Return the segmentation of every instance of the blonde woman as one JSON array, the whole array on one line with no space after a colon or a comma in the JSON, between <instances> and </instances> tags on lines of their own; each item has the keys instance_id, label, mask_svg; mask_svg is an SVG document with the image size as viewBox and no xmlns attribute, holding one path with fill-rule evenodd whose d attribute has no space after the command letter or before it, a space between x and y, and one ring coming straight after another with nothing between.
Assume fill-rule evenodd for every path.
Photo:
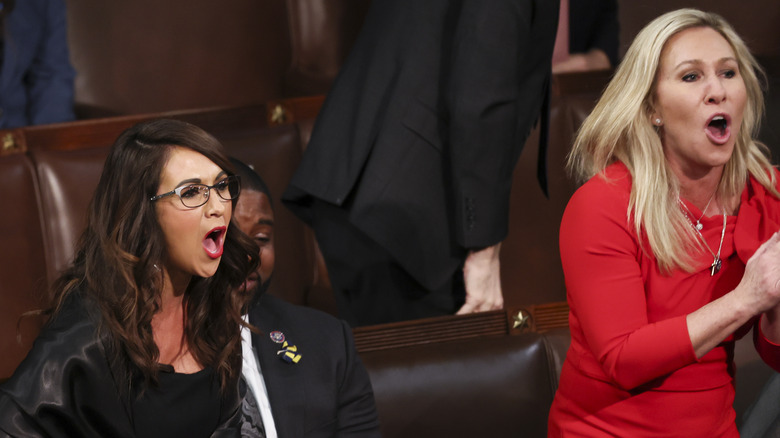
<instances>
[{"instance_id":1,"label":"blonde woman","mask_svg":"<svg viewBox=\"0 0 780 438\"><path fill-rule=\"evenodd\" d=\"M758 76L762 71L738 35L720 16L686 8L658 17L639 33L603 95L578 134L569 162L572 171L587 182L572 196L561 223L560 244L569 302L572 340L549 419L549 436L645 436L736 437L732 356L735 340L754 330L757 349L767 363L780 370L780 218L780 198L776 173L765 154L765 148L754 140L764 103Z\"/></svg>"}]
</instances>

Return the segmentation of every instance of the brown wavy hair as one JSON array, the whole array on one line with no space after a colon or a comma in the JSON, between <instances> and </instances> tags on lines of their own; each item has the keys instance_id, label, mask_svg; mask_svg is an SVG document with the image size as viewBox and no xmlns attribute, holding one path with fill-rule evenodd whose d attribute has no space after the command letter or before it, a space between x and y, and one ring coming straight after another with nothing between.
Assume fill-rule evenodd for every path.
<instances>
[{"instance_id":1,"label":"brown wavy hair","mask_svg":"<svg viewBox=\"0 0 780 438\"><path fill-rule=\"evenodd\" d=\"M129 385L140 375L146 384L157 384L159 351L154 341L151 325L152 317L160 308L162 273L155 265L161 265L166 249L162 231L157 220L155 204L149 200L158 190L162 174L173 146L185 147L202 154L231 175L235 172L218 140L200 128L182 121L160 119L140 123L124 131L111 147L96 190L89 206L87 226L79 241L74 261L54 284L55 312L69 295L77 293L95 304L102 316L99 329L108 343L109 358L115 373ZM240 375L241 349L240 328L249 297L238 287L259 262L257 245L233 224L227 230L222 258L215 275L209 278L193 277L185 293L186 316L185 338L192 355L204 366L210 366L217 372L223 390Z\"/></svg>"}]
</instances>

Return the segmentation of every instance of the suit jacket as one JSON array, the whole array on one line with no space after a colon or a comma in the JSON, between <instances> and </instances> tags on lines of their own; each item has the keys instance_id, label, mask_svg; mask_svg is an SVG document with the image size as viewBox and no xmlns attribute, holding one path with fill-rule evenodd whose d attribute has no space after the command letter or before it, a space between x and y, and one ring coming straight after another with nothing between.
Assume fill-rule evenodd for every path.
<instances>
[{"instance_id":1,"label":"suit jacket","mask_svg":"<svg viewBox=\"0 0 780 438\"><path fill-rule=\"evenodd\" d=\"M367 373L355 349L351 330L347 324L321 311L291 304L264 292L249 311L249 322L262 332L252 334L252 342L264 380L277 432L280 438L319 437L379 437L378 420L371 384ZM296 346L301 358L297 364L283 361L278 354L282 344L273 341L270 335L275 332L283 334L287 342Z\"/></svg>"},{"instance_id":2,"label":"suit jacket","mask_svg":"<svg viewBox=\"0 0 780 438\"><path fill-rule=\"evenodd\" d=\"M42 331L34 343L33 348L8 381L0 385L0 437L104 437L123 438L136 436L133 424L132 406L135 395L119 389L126 386L117 379L127 372L121 365L110 366L105 338L98 336L99 311L75 294L66 300L62 309ZM212 438L240 437L239 409L241 398L236 381L236 391L227 395L222 402L221 425L211 434ZM165 417L167 412L159 412L160 417Z\"/></svg>"},{"instance_id":3,"label":"suit jacket","mask_svg":"<svg viewBox=\"0 0 780 438\"><path fill-rule=\"evenodd\" d=\"M569 0L569 48L571 53L584 53L595 48L603 50L609 59L613 67L617 66L619 62L618 50L619 46L619 28L617 0Z\"/></svg>"},{"instance_id":4,"label":"suit jacket","mask_svg":"<svg viewBox=\"0 0 780 438\"><path fill-rule=\"evenodd\" d=\"M449 279L463 260L468 249L486 247L502 241L507 232L509 193L515 163L546 96L558 16L557 0L373 0L362 29L319 114L306 152L282 200L305 221L311 221L312 197L348 209L350 222L390 252L401 266L427 288L434 289Z\"/></svg>"},{"instance_id":5,"label":"suit jacket","mask_svg":"<svg viewBox=\"0 0 780 438\"><path fill-rule=\"evenodd\" d=\"M16 0L14 8L6 18L2 62L0 70L0 128L4 129L28 125L70 121L74 119L74 82L75 72L70 63L67 41L66 0Z\"/></svg>"}]
</instances>

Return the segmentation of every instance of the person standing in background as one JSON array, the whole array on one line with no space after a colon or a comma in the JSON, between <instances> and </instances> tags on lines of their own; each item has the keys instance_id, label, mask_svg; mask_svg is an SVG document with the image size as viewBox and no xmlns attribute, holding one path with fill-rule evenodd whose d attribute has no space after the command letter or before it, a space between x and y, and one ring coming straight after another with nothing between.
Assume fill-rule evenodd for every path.
<instances>
[{"instance_id":1,"label":"person standing in background","mask_svg":"<svg viewBox=\"0 0 780 438\"><path fill-rule=\"evenodd\" d=\"M65 0L0 0L0 37L2 41L0 47L0 129L5 129L24 126L71 121L75 119L74 108L74 83L75 73L69 59L66 6Z\"/></svg>"},{"instance_id":2,"label":"person standing in background","mask_svg":"<svg viewBox=\"0 0 780 438\"><path fill-rule=\"evenodd\" d=\"M604 70L616 67L619 61L618 57L619 37L618 6L617 0L561 0L560 18L553 59L553 73L560 73L580 71Z\"/></svg>"},{"instance_id":3,"label":"person standing in background","mask_svg":"<svg viewBox=\"0 0 780 438\"><path fill-rule=\"evenodd\" d=\"M558 0L507 0L495 3L478 0L373 0L362 31L324 103L302 161L282 199L291 210L312 226L327 266L341 317L355 326L442 315L500 309L503 305L499 260L500 244L508 230L509 191L516 161L547 97L552 53L558 17Z\"/></svg>"}]
</instances>

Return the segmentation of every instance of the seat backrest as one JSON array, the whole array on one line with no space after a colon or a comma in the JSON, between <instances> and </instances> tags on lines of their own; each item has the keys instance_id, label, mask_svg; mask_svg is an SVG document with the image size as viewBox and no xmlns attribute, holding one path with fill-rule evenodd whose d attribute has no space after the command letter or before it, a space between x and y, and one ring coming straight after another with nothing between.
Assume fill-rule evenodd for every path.
<instances>
[{"instance_id":1,"label":"seat backrest","mask_svg":"<svg viewBox=\"0 0 780 438\"><path fill-rule=\"evenodd\" d=\"M73 257L77 242L86 224L87 209L102 172L104 162L109 148L92 148L66 151L62 150L32 150L31 155L35 162L39 179L43 218L43 232L46 245L46 256L47 274L50 282L54 280L60 271L66 267Z\"/></svg>"},{"instance_id":2,"label":"seat backrest","mask_svg":"<svg viewBox=\"0 0 780 438\"><path fill-rule=\"evenodd\" d=\"M0 185L3 189L4 204L0 240L6 249L0 265L0 353L0 381L9 377L29 349L40 328L42 319L37 317L19 318L26 312L44 309L47 304L47 292L44 241L40 233L41 217L37 194L37 185L34 168L27 155L17 153L0 157Z\"/></svg>"},{"instance_id":3,"label":"seat backrest","mask_svg":"<svg viewBox=\"0 0 780 438\"><path fill-rule=\"evenodd\" d=\"M72 63L78 73L75 90L76 102L108 110L114 114L135 114L224 105L241 105L261 102L279 95L283 76L289 65L290 57L286 1L237 0L217 3L203 0L171 1L141 0L130 2L103 2L96 4L85 2L68 2L68 29Z\"/></svg>"},{"instance_id":4,"label":"seat backrest","mask_svg":"<svg viewBox=\"0 0 780 438\"><path fill-rule=\"evenodd\" d=\"M274 272L269 292L293 303L303 305L307 304L308 293L315 274L313 244L306 235L306 228L302 222L282 205L281 196L301 159L300 133L296 125L269 126L226 132L216 135L225 146L229 154L253 166L266 183L273 198L275 219L275 250L276 260Z\"/></svg>"},{"instance_id":5,"label":"seat backrest","mask_svg":"<svg viewBox=\"0 0 780 438\"><path fill-rule=\"evenodd\" d=\"M287 4L290 35L291 57L290 66L285 77L284 96L307 96L326 93L330 87L360 30L370 2L362 0L287 0Z\"/></svg>"},{"instance_id":6,"label":"seat backrest","mask_svg":"<svg viewBox=\"0 0 780 438\"><path fill-rule=\"evenodd\" d=\"M519 335L503 335L365 352L360 354L370 376L375 396L383 436L390 438L400 437L407 438L441 436L472 437L546 437L547 417L552 401L557 378L554 363L549 356L549 348L542 334L530 332Z\"/></svg>"},{"instance_id":7,"label":"seat backrest","mask_svg":"<svg viewBox=\"0 0 780 438\"><path fill-rule=\"evenodd\" d=\"M75 96L80 114L87 117L94 115L134 114L216 106L232 106L262 103L275 98L326 93L361 28L369 2L362 0L233 0L227 3L202 0L137 0L130 2L68 2L68 36L72 62L78 74L75 85Z\"/></svg>"},{"instance_id":8,"label":"seat backrest","mask_svg":"<svg viewBox=\"0 0 780 438\"><path fill-rule=\"evenodd\" d=\"M621 54L625 53L637 33L649 22L663 13L685 7L691 7L710 12L714 12L724 17L742 37L755 55L770 55L777 56L780 51L780 28L777 24L777 18L780 13L780 3L776 0L746 0L740 3L740 7L734 7L734 2L727 0L690 0L683 2L676 0L619 0L619 11Z\"/></svg>"}]
</instances>

